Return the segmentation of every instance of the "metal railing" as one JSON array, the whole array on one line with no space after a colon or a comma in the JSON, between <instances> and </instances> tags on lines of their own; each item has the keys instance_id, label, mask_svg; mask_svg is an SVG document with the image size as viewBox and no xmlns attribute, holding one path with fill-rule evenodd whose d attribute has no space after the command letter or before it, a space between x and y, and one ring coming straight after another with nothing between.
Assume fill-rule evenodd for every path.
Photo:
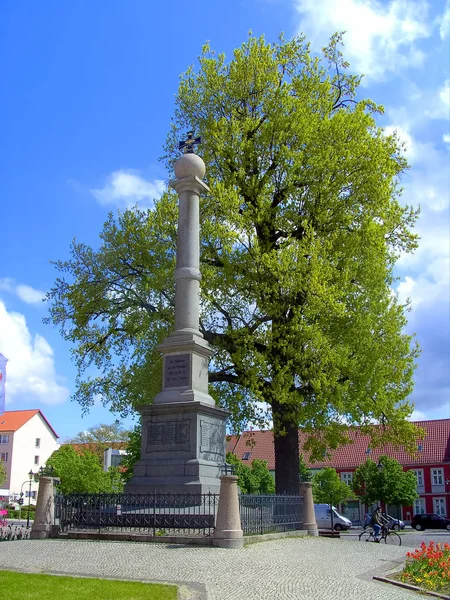
<instances>
[{"instance_id":1,"label":"metal railing","mask_svg":"<svg viewBox=\"0 0 450 600\"><path fill-rule=\"evenodd\" d=\"M281 532L302 529L302 517L303 497L299 496L283 495L247 495L240 495L240 509L241 525L244 535L256 535L273 532Z\"/></svg>"},{"instance_id":2,"label":"metal railing","mask_svg":"<svg viewBox=\"0 0 450 600\"><path fill-rule=\"evenodd\" d=\"M153 494L81 494L59 495L55 497L55 514L62 532L75 531L121 532L144 533L155 536L174 535L212 535L214 531L219 495L215 494Z\"/></svg>"}]
</instances>

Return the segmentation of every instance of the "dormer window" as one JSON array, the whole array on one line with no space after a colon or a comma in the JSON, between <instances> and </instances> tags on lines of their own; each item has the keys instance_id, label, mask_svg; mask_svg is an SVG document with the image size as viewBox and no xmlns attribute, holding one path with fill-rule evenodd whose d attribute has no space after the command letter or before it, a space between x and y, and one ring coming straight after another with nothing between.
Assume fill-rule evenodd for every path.
<instances>
[{"instance_id":1,"label":"dormer window","mask_svg":"<svg viewBox=\"0 0 450 600\"><path fill-rule=\"evenodd\" d=\"M244 452L242 456L242 460L249 460L251 455L251 452Z\"/></svg>"}]
</instances>

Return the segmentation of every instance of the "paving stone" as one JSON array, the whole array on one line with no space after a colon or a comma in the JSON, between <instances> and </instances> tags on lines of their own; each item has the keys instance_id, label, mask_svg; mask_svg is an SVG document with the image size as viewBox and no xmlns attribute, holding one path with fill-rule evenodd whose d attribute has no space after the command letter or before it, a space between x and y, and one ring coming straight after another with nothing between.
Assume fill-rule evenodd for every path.
<instances>
[{"instance_id":1,"label":"paving stone","mask_svg":"<svg viewBox=\"0 0 450 600\"><path fill-rule=\"evenodd\" d=\"M405 558L406 549L384 545L356 543L344 540L306 537L284 539L251 545L240 550L144 543L76 540L32 540L5 542L0 543L0 569L13 569L29 571L174 583L185 587L183 592L185 599L200 600L262 600L417 600L417 595L413 592L371 580L372 575L381 575Z\"/></svg>"}]
</instances>

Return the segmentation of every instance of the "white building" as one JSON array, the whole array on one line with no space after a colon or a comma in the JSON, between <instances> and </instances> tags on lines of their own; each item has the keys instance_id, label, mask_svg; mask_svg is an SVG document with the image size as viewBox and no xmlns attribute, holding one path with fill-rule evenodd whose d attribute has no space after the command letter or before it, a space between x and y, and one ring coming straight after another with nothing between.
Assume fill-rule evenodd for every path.
<instances>
[{"instance_id":1,"label":"white building","mask_svg":"<svg viewBox=\"0 0 450 600\"><path fill-rule=\"evenodd\" d=\"M40 410L5 411L0 417L0 459L6 469L7 480L0 486L0 496L7 500L17 499L23 491L23 497L27 499L30 488L29 483L29 472L38 473L40 467L43 467L50 456L59 447L57 435ZM38 485L33 479L31 485L31 497L35 499Z\"/></svg>"}]
</instances>

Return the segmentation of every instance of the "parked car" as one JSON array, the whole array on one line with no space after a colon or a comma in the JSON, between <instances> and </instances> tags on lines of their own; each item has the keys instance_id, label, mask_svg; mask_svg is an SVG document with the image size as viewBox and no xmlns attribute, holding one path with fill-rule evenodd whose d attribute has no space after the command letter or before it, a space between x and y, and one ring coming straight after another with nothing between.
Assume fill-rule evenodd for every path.
<instances>
[{"instance_id":1,"label":"parked car","mask_svg":"<svg viewBox=\"0 0 450 600\"><path fill-rule=\"evenodd\" d=\"M403 530L405 527L405 523L401 520L394 517L388 514L383 513L383 517L388 520L389 526L392 529ZM366 529L370 525L371 515L369 513L364 515L363 528Z\"/></svg>"},{"instance_id":2,"label":"parked car","mask_svg":"<svg viewBox=\"0 0 450 600\"><path fill-rule=\"evenodd\" d=\"M411 526L418 531L422 531L426 529L446 529L450 531L450 519L441 516L433 513L434 514L415 514L411 522Z\"/></svg>"},{"instance_id":3,"label":"parked car","mask_svg":"<svg viewBox=\"0 0 450 600\"><path fill-rule=\"evenodd\" d=\"M326 504L314 504L316 522L319 529L331 529L331 514L330 505ZM347 518L339 513L334 505L332 508L333 512L333 522L334 530L338 531L347 530L352 527L352 522Z\"/></svg>"}]
</instances>

